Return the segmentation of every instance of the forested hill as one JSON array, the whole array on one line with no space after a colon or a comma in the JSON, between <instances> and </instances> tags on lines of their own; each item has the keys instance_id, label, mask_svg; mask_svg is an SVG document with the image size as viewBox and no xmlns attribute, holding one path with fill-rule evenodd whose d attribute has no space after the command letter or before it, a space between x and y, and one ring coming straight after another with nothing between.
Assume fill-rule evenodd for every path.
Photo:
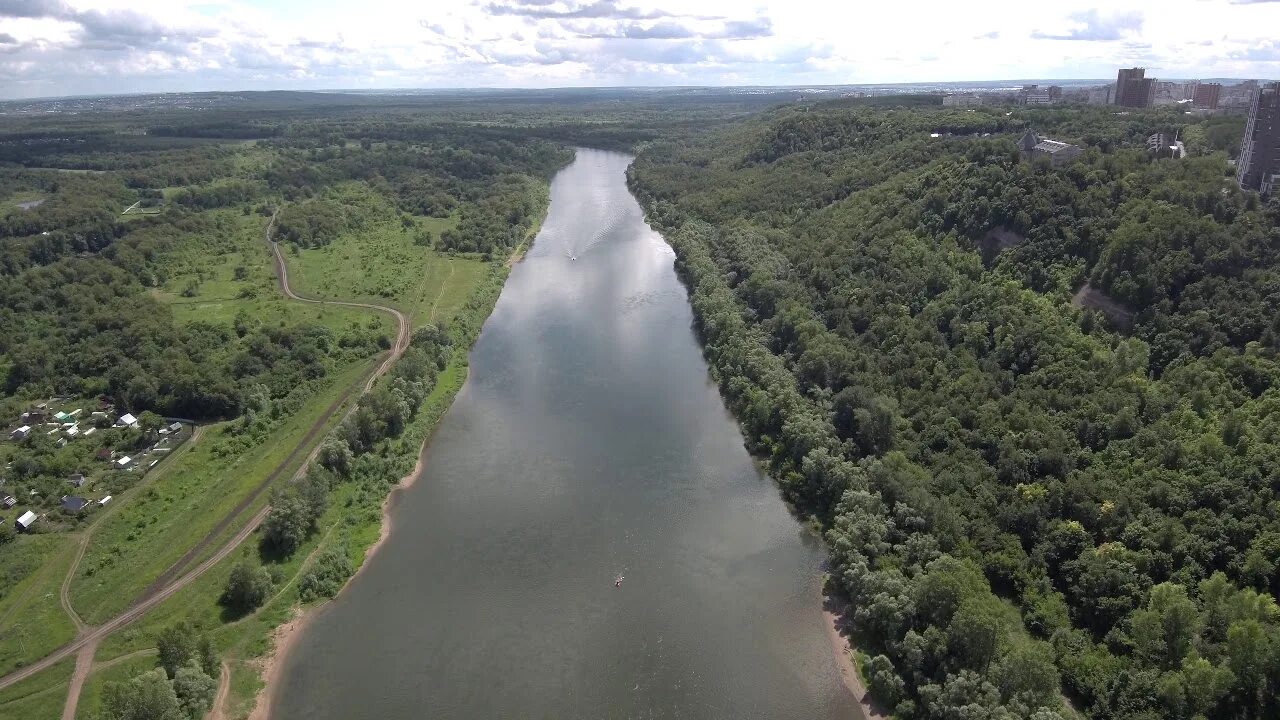
<instances>
[{"instance_id":1,"label":"forested hill","mask_svg":"<svg viewBox=\"0 0 1280 720\"><path fill-rule=\"evenodd\" d=\"M697 139L653 143L639 154L629 178L651 218L675 248L713 371L753 447L767 457L787 496L827 528L834 588L852 601L873 694L902 718L1051 718L1064 711L1060 691L1087 716L1098 718L1276 718L1280 688L1280 399L1276 308L1280 306L1280 206L1237 191L1227 161L1243 129L1239 118L1198 121L1173 110L1114 114L1113 108L883 108L848 102L780 109ZM1028 128L1087 148L1078 161L1059 168L1018 158L1016 139ZM1155 132L1179 133L1192 156L1177 160L1148 155L1145 139ZM1107 307L1112 317L1074 307L1072 297L1088 283L1084 299Z\"/></svg>"}]
</instances>

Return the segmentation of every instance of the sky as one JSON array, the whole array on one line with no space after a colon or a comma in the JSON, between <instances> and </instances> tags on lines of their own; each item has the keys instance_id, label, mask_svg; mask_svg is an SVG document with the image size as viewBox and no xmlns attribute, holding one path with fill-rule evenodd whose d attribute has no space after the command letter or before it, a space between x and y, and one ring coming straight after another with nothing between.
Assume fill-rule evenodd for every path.
<instances>
[{"instance_id":1,"label":"sky","mask_svg":"<svg viewBox=\"0 0 1280 720\"><path fill-rule=\"evenodd\" d=\"M1157 2L1058 0L1052 3L937 0L655 0L359 0L0 0L0 98L209 90L714 85L809 85L977 80L1114 78L1117 66L1146 66L1149 76L1181 79L1203 77L1280 78L1280 0L1164 0Z\"/></svg>"}]
</instances>

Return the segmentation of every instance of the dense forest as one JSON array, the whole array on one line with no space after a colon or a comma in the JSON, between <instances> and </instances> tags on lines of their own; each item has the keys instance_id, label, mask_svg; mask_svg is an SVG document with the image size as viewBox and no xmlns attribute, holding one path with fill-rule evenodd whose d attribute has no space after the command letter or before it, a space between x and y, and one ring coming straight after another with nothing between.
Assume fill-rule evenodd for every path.
<instances>
[{"instance_id":1,"label":"dense forest","mask_svg":"<svg viewBox=\"0 0 1280 720\"><path fill-rule=\"evenodd\" d=\"M1226 159L1239 143L1240 119L1196 120L1171 110L1113 114L1109 108L975 109L889 107L843 101L782 108L699 137L654 142L643 149L630 171L629 183L676 251L712 370L754 450L766 457L790 501L824 527L831 551L830 590L849 598L866 675L876 700L900 718L1054 718L1067 701L1092 718L1268 718L1280 712L1280 431L1280 320L1280 205L1237 191ZM1060 168L1018 157L1015 140L1027 128L1086 148L1079 161ZM1145 151L1145 138L1159 131L1182 131L1192 156L1158 160Z\"/></svg>"}]
</instances>

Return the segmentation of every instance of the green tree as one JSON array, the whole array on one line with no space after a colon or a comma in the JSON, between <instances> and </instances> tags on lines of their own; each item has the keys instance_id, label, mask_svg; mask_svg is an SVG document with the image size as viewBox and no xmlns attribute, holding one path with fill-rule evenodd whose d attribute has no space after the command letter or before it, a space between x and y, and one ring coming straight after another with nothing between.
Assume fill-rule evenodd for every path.
<instances>
[{"instance_id":1,"label":"green tree","mask_svg":"<svg viewBox=\"0 0 1280 720\"><path fill-rule=\"evenodd\" d=\"M125 682L109 682L103 688L103 715L111 720L182 720L187 717L183 713L173 686L162 668L157 668Z\"/></svg>"},{"instance_id":2,"label":"green tree","mask_svg":"<svg viewBox=\"0 0 1280 720\"><path fill-rule=\"evenodd\" d=\"M1166 669L1175 669L1180 666L1190 650L1199 630L1199 614L1182 586L1171 583L1162 583L1152 588L1146 609L1134 612L1130 617L1130 634L1136 656L1144 663Z\"/></svg>"},{"instance_id":3,"label":"green tree","mask_svg":"<svg viewBox=\"0 0 1280 720\"><path fill-rule=\"evenodd\" d=\"M894 668L892 662L885 655L877 655L869 661L865 670L868 678L869 689L875 699L886 707L894 707L907 696L905 684Z\"/></svg>"},{"instance_id":4,"label":"green tree","mask_svg":"<svg viewBox=\"0 0 1280 720\"><path fill-rule=\"evenodd\" d=\"M141 412L138 416L138 427L149 441L154 441L158 436L158 432L165 424L164 419L157 414L148 410Z\"/></svg>"},{"instance_id":5,"label":"green tree","mask_svg":"<svg viewBox=\"0 0 1280 720\"><path fill-rule=\"evenodd\" d=\"M232 569L226 586L220 600L223 605L238 613L247 613L259 607L268 598L272 585L270 573L264 568L245 561L238 564Z\"/></svg>"},{"instance_id":6,"label":"green tree","mask_svg":"<svg viewBox=\"0 0 1280 720\"><path fill-rule=\"evenodd\" d=\"M262 525L262 542L269 548L286 556L291 555L308 537L314 525L315 517L312 512L312 508L295 487L291 486L273 491L270 510Z\"/></svg>"},{"instance_id":7,"label":"green tree","mask_svg":"<svg viewBox=\"0 0 1280 720\"><path fill-rule=\"evenodd\" d=\"M199 720L212 706L217 693L218 681L205 672L194 659L190 664L178 670L173 680L173 688L179 707L184 715L192 720Z\"/></svg>"},{"instance_id":8,"label":"green tree","mask_svg":"<svg viewBox=\"0 0 1280 720\"><path fill-rule=\"evenodd\" d=\"M185 621L162 629L157 635L156 644L160 663L169 678L173 678L179 669L186 665L196 654L198 641L194 629Z\"/></svg>"}]
</instances>

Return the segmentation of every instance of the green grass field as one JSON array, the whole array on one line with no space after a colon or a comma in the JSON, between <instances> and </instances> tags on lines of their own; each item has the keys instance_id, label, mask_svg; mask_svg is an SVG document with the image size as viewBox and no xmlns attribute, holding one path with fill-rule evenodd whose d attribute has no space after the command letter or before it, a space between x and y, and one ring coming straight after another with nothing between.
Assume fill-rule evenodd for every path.
<instances>
[{"instance_id":1,"label":"green grass field","mask_svg":"<svg viewBox=\"0 0 1280 720\"><path fill-rule=\"evenodd\" d=\"M299 294L324 299L339 299L390 305L408 314L414 327L440 319L452 317L487 270L487 264L477 259L447 255L414 243L414 236L421 227L436 235L454 224L454 219L414 218L415 228L405 228L393 213L385 219L370 222L363 229L343 234L327 247L284 252L292 285Z\"/></svg>"},{"instance_id":2,"label":"green grass field","mask_svg":"<svg viewBox=\"0 0 1280 720\"><path fill-rule=\"evenodd\" d=\"M74 658L69 658L38 674L0 692L0 718L20 720L59 720L66 697L66 690L74 668Z\"/></svg>"},{"instance_id":3,"label":"green grass field","mask_svg":"<svg viewBox=\"0 0 1280 720\"><path fill-rule=\"evenodd\" d=\"M208 242L206 238L190 238L169 254L169 274L162 286L153 291L152 295L171 307L176 321L186 323L198 320L208 322L231 323L241 313L256 319L271 318L270 322L288 325L303 322L318 322L337 332L356 326L387 334L394 332L393 320L382 314L356 309L310 305L287 300L277 288L271 252L262 237L267 220L257 215L244 216L237 212L220 211L220 215L231 228L215 242Z\"/></svg>"},{"instance_id":4,"label":"green grass field","mask_svg":"<svg viewBox=\"0 0 1280 720\"><path fill-rule=\"evenodd\" d=\"M73 538L65 534L21 536L10 546L4 548L6 569L22 570L31 569L7 589L0 603L0 675L14 670L26 663L37 660L73 638L76 629L62 610L59 600L60 587L73 555Z\"/></svg>"}]
</instances>

